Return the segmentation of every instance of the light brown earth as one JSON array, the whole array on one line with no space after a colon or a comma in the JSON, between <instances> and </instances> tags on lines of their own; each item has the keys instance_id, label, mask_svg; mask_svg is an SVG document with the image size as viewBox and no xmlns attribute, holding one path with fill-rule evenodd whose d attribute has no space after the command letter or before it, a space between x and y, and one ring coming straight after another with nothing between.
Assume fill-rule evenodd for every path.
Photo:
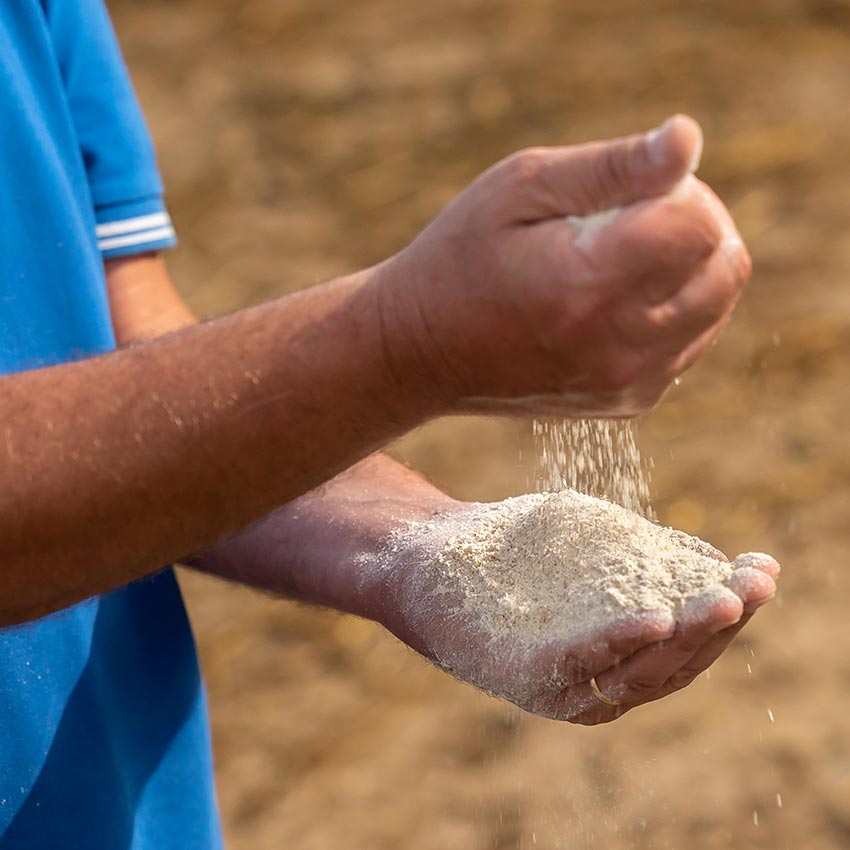
<instances>
[{"instance_id":1,"label":"light brown earth","mask_svg":"<svg viewBox=\"0 0 850 850\"><path fill-rule=\"evenodd\" d=\"M849 0L595 0L361 0L351 4L326 0L115 0L111 6L157 140L182 246L172 257L171 268L193 305L206 316L258 301L373 262L400 248L474 175L498 157L526 144L572 142L650 126L676 109L692 112L706 127L707 146L702 173L730 204L753 251L757 272L726 337L643 426L642 444L655 458L655 504L662 521L698 534L730 552L760 548L778 555L786 567L780 597L703 681L665 702L636 711L611 727L587 730L528 718L447 678L366 623L271 600L193 576L185 581L209 687L222 813L231 850L443 850L745 848L820 850L850 846L850 574L847 555L850 527L850 9ZM396 450L456 496L491 500L524 491L531 468L530 427L521 421L441 421L405 439Z\"/></svg>"}]
</instances>

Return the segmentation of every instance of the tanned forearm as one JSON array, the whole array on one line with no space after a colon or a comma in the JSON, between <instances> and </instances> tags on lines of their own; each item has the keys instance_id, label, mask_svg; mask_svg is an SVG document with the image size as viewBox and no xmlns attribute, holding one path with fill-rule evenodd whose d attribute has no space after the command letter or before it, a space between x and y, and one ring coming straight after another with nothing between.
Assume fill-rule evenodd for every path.
<instances>
[{"instance_id":1,"label":"tanned forearm","mask_svg":"<svg viewBox=\"0 0 850 850\"><path fill-rule=\"evenodd\" d=\"M374 568L375 553L380 551L386 537L404 521L420 520L450 507L454 501L418 475L380 452L369 457L340 474L331 481L293 501L232 536L203 549L184 560L191 567L265 591L363 616L387 624L381 572Z\"/></svg>"},{"instance_id":2,"label":"tanned forearm","mask_svg":"<svg viewBox=\"0 0 850 850\"><path fill-rule=\"evenodd\" d=\"M5 377L0 382L0 404L7 415L0 461L4 485L0 499L0 543L5 579L0 608L0 626L28 620L133 580L235 531L307 491L431 415L432 411L402 387L385 363L373 270L115 353L77 363Z\"/></svg>"},{"instance_id":3,"label":"tanned forearm","mask_svg":"<svg viewBox=\"0 0 850 850\"><path fill-rule=\"evenodd\" d=\"M386 536L402 522L451 507L454 501L414 472L382 453L373 454L325 483L243 529L182 559L183 563L198 570L268 592L337 609L386 622L381 571L369 569ZM113 324L119 346L157 337L198 322L173 284L162 260L153 254L106 261L107 283Z\"/></svg>"},{"instance_id":4,"label":"tanned forearm","mask_svg":"<svg viewBox=\"0 0 850 850\"><path fill-rule=\"evenodd\" d=\"M0 551L6 580L0 604L0 625L30 618L138 577L230 533L311 489L427 418L447 412L624 417L644 413L657 403L671 380L707 349L725 325L750 269L749 259L727 210L691 173L701 140L694 122L679 118L648 134L572 148L541 148L520 152L488 170L438 216L408 247L380 267L253 310L97 359L0 379L6 433L0 436ZM629 207L588 241L572 219L616 207Z\"/></svg>"}]
</instances>

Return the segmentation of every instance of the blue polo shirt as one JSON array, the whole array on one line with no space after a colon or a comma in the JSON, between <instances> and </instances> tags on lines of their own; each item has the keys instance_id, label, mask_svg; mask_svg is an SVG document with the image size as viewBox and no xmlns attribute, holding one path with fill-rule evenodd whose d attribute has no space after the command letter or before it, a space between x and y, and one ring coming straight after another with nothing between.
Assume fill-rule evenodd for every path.
<instances>
[{"instance_id":1,"label":"blue polo shirt","mask_svg":"<svg viewBox=\"0 0 850 850\"><path fill-rule=\"evenodd\" d=\"M214 793L205 699L191 632L173 572L166 570L152 579L138 582L38 621L0 631L0 849L9 850L211 850L221 845ZM114 347L103 270L103 258L168 247L174 241L152 147L101 0L0 0L0 375L105 353Z\"/></svg>"}]
</instances>

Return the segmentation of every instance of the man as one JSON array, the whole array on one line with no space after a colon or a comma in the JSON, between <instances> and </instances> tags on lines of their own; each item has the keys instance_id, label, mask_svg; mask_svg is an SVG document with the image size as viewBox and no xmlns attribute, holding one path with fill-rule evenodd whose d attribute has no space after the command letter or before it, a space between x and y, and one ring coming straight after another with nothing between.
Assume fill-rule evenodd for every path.
<instances>
[{"instance_id":1,"label":"man","mask_svg":"<svg viewBox=\"0 0 850 850\"><path fill-rule=\"evenodd\" d=\"M498 164L460 195L410 247L375 268L200 326L171 286L158 252L174 242L149 141L101 0L28 0L0 5L0 93L2 193L0 197L0 403L4 412L0 533L4 581L0 607L0 838L2 848L212 848L220 845L204 699L192 638L169 562L179 559L229 579L374 619L425 655L450 640L473 648L475 680L495 693L509 693L513 672L492 658L474 623L459 623L435 600L427 617L415 616L406 590L427 581L427 560L411 550L388 571L370 568L387 534L405 520L465 508L378 452L387 442L433 416L478 411L509 415L630 416L645 412L719 334L750 271L748 257L722 204L689 174L698 153L700 132L691 120L678 117L651 134L587 146L526 151ZM716 658L753 611L773 594L776 565L741 573L736 604L719 603L671 632L648 620L601 631L585 643L521 659L524 672L539 670L539 687L517 701L546 716L596 724L685 685ZM582 233L566 219L623 206L607 227ZM616 688L620 705L593 696Z\"/></svg>"}]
</instances>

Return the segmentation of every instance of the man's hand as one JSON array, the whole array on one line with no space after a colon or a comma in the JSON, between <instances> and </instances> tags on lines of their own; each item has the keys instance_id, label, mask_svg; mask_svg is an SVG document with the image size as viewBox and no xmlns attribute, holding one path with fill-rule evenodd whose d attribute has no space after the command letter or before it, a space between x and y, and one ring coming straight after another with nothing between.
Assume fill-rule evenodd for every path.
<instances>
[{"instance_id":1,"label":"man's hand","mask_svg":"<svg viewBox=\"0 0 850 850\"><path fill-rule=\"evenodd\" d=\"M770 556L742 556L735 561L728 597L711 598L688 615L664 621L654 618L614 621L579 643L569 644L557 640L529 649L522 648L510 633L497 643L481 629L474 616L434 572L431 555L414 547L392 554L391 566L377 566L371 576L384 590L383 622L397 636L440 667L490 693L501 696L525 710L549 718L590 725L611 721L637 706L663 697L687 686L718 658L757 609L773 597L780 566ZM701 552L726 560L722 553L682 534L683 545L698 546ZM468 509L456 501L443 509L450 513ZM376 559L380 565L384 555L378 551ZM593 693L592 678L601 697Z\"/></svg>"},{"instance_id":2,"label":"man's hand","mask_svg":"<svg viewBox=\"0 0 850 850\"><path fill-rule=\"evenodd\" d=\"M481 176L406 251L378 266L206 324L192 327L169 295L146 315L139 314L128 266L109 276L117 335L144 341L107 355L1 377L0 401L7 423L0 461L0 550L7 580L0 606L0 626L24 622L129 582L229 534L311 490L428 419L458 411L488 410L504 413L625 416L643 412L659 398L668 382L717 336L749 271L749 260L723 208L708 190L687 177L701 139L693 122L678 118L657 133L609 143L520 153ZM625 209L593 236L574 219L619 205ZM182 331L147 340L178 324Z\"/></svg>"},{"instance_id":3,"label":"man's hand","mask_svg":"<svg viewBox=\"0 0 850 850\"><path fill-rule=\"evenodd\" d=\"M415 474L385 456L375 455L233 536L185 558L186 563L202 571L304 601L327 605L381 622L420 653L465 680L543 716L589 724L612 720L634 707L684 687L721 654L757 608L772 596L779 565L765 560L737 572L734 586L741 604L731 599L703 610L700 620L663 624L650 620L614 623L579 646L551 645L530 653L517 654L510 646L494 647L473 622L456 614L461 607L445 595L421 594L416 591L433 583L426 554L413 550L397 553L387 569L384 541L403 523L428 519L436 514L465 510L464 503L453 500ZM109 263L107 277L117 337L122 344L137 341L190 324L194 319L177 294L161 261L153 256ZM595 674L602 693L615 696L620 706L609 706L594 697L588 680ZM720 552L683 534L683 545L698 547L703 554L723 558Z\"/></svg>"},{"instance_id":4,"label":"man's hand","mask_svg":"<svg viewBox=\"0 0 850 850\"><path fill-rule=\"evenodd\" d=\"M301 497L238 534L193 555L186 562L197 569L295 599L329 606L377 621L439 667L536 715L590 725L615 719L631 709L684 688L719 657L757 609L774 595L779 566L772 558L740 558L726 599L707 603L689 617L664 623L652 618L613 622L575 646L556 641L530 650L519 650L512 635L495 646L460 601L439 584L428 552L413 545L403 551L386 551L387 538L404 524L467 510L468 506L445 495L423 479L383 455L373 455L318 489ZM719 551L683 534L682 545L698 547L702 554L725 559ZM607 705L592 694L590 678L594 676L601 693L620 705Z\"/></svg>"},{"instance_id":5,"label":"man's hand","mask_svg":"<svg viewBox=\"0 0 850 850\"><path fill-rule=\"evenodd\" d=\"M696 615L663 622L652 618L613 622L577 645L555 641L529 650L520 649L513 634L496 646L435 574L431 555L413 545L403 551L387 552L387 539L404 524L468 510L466 503L453 500L416 475L383 455L375 455L236 535L190 557L188 563L198 569L302 601L325 605L375 620L436 665L490 693L503 697L524 709L546 717L585 724L608 722L637 706L685 687L720 656L754 612L774 595L779 566L771 558L739 558L727 598L702 606ZM725 558L720 552L684 534L681 545L695 547L704 555ZM594 677L601 694L620 705L610 706L593 695L590 678Z\"/></svg>"},{"instance_id":6,"label":"man's hand","mask_svg":"<svg viewBox=\"0 0 850 850\"><path fill-rule=\"evenodd\" d=\"M569 148L534 149L518 153L490 169L457 198L413 244L387 264L381 291L387 347L397 373L456 410L575 417L620 417L646 413L660 398L671 381L714 341L724 326L750 273L750 259L726 210L711 190L690 174L701 152L702 134L694 121L679 115L651 134Z\"/></svg>"}]
</instances>

